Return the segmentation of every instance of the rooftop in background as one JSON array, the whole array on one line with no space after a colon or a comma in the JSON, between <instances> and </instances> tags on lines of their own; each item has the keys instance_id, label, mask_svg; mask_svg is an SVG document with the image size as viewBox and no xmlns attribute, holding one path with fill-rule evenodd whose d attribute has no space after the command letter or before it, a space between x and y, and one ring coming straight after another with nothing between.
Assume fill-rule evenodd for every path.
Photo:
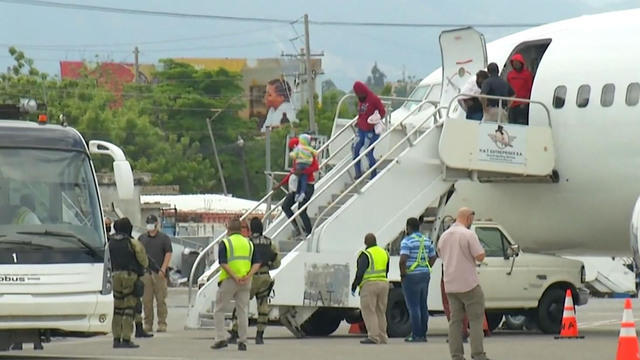
<instances>
[{"instance_id":1,"label":"rooftop in background","mask_svg":"<svg viewBox=\"0 0 640 360\"><path fill-rule=\"evenodd\" d=\"M140 200L141 204L157 203L166 204L176 208L180 211L207 212L227 213L243 213L253 208L257 203L256 201L231 197L218 194L193 194L189 195L141 195ZM262 205L254 212L259 213L264 213L266 209L266 205Z\"/></svg>"}]
</instances>

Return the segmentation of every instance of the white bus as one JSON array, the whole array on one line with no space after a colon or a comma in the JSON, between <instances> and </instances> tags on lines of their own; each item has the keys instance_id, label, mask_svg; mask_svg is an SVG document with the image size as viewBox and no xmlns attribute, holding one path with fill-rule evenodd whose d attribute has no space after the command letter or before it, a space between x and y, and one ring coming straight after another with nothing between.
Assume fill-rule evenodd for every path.
<instances>
[{"instance_id":1,"label":"white bus","mask_svg":"<svg viewBox=\"0 0 640 360\"><path fill-rule=\"evenodd\" d=\"M42 343L54 336L83 336L110 333L113 308L110 264L97 181L90 154L108 154L114 158L114 171L120 197L129 199L133 194L133 177L131 168L120 149L112 144L100 141L91 141L88 145L77 131L70 127L23 121L0 120L0 350L21 350L23 343L33 343L35 349L42 349Z\"/></svg>"}]
</instances>

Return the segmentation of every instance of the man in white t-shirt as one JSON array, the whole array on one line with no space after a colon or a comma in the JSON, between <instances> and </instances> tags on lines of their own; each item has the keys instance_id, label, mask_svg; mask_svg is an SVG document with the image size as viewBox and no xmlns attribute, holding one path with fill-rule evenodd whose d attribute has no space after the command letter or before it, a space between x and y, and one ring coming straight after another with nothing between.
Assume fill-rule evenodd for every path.
<instances>
[{"instance_id":1,"label":"man in white t-shirt","mask_svg":"<svg viewBox=\"0 0 640 360\"><path fill-rule=\"evenodd\" d=\"M445 288L451 311L451 318L449 322L449 347L452 360L464 360L464 354L462 332L462 326L465 313L469 317L471 350L472 360L487 360L483 345L484 295L480 286L476 270L476 263L484 260L485 252L476 234L469 229L474 219L475 212L468 208L462 208L458 211L456 222L446 231L441 236L437 246L439 255L443 262L444 268L443 276Z\"/></svg>"}]
</instances>

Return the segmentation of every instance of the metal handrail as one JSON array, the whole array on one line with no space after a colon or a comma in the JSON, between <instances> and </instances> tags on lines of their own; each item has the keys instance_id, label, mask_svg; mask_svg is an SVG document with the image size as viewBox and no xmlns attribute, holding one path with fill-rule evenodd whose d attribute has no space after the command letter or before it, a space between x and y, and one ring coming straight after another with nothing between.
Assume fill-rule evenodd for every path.
<instances>
[{"instance_id":1,"label":"metal handrail","mask_svg":"<svg viewBox=\"0 0 640 360\"><path fill-rule=\"evenodd\" d=\"M440 108L436 108L418 125L412 130L401 140L397 142L395 146L384 155L380 157L374 166L370 168L352 184L348 187L317 216L313 227L312 234L316 231L318 223L324 214L366 178L372 171L376 170L382 162L394 152L406 141L410 140L410 137L416 132L420 130L422 125L423 125L434 117L438 115ZM319 248L319 241L316 244L316 252ZM414 144L409 141L409 148ZM369 147L372 148L375 143ZM435 127L438 124L434 124Z\"/></svg>"},{"instance_id":2,"label":"metal handrail","mask_svg":"<svg viewBox=\"0 0 640 360\"><path fill-rule=\"evenodd\" d=\"M306 210L310 203L323 193L328 188L332 185L343 175L351 169L351 167L367 155L369 151L373 151L375 147L380 141L388 136L392 131L398 127L410 116L419 109L423 103L427 103L427 100L423 100L419 105L410 112L400 121L395 124L384 133L378 139L366 149L348 165L343 168L338 175L334 176L325 187L314 193L314 194L305 205L299 208L296 213L295 213L271 236L274 238L288 225L304 211ZM441 108L438 108L433 111L437 111ZM316 225L318 220L320 217L317 218ZM428 118L434 115L430 115Z\"/></svg>"},{"instance_id":3,"label":"metal handrail","mask_svg":"<svg viewBox=\"0 0 640 360\"><path fill-rule=\"evenodd\" d=\"M467 97L471 97L491 99L498 100L517 101L522 102L531 103L542 106L546 113L549 127L552 127L551 121L551 117L550 112L546 104L542 102L534 100L521 98L512 97L498 96L482 94L478 94L476 95L472 94L460 93L453 97L448 104L447 117L449 117L453 102L458 98L463 96Z\"/></svg>"},{"instance_id":4,"label":"metal handrail","mask_svg":"<svg viewBox=\"0 0 640 360\"><path fill-rule=\"evenodd\" d=\"M193 263L192 268L196 269L205 256L205 254L221 241L227 234L226 229L225 231L204 248ZM348 128L352 128L357 120L357 116L338 132L321 147L317 150L318 154L327 149L330 144L341 134ZM267 194L250 210L246 212L240 217L240 221L244 220L258 208L269 200L273 195L276 190L272 190ZM188 284L188 302L191 306L193 281L194 281L195 271L191 271ZM266 212L264 216L270 215L270 213L281 205L284 200L283 198L276 205ZM340 105L345 97L343 97L339 103L336 112L336 117L337 119L340 109ZM328 164L326 161L318 167L321 169ZM307 204L311 201L310 199ZM355 130L354 135L355 137Z\"/></svg>"}]
</instances>

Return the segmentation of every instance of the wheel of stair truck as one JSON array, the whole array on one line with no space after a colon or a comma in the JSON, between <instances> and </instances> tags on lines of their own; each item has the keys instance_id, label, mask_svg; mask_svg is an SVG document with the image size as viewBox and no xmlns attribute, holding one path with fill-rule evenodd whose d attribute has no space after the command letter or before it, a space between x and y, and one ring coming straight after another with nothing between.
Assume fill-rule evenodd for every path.
<instances>
[{"instance_id":1,"label":"wheel of stair truck","mask_svg":"<svg viewBox=\"0 0 640 360\"><path fill-rule=\"evenodd\" d=\"M538 327L545 333L550 334L557 334L560 332L565 299L566 288L556 287L554 288L550 288L546 290L539 302L537 316Z\"/></svg>"},{"instance_id":2,"label":"wheel of stair truck","mask_svg":"<svg viewBox=\"0 0 640 360\"><path fill-rule=\"evenodd\" d=\"M344 317L342 310L335 308L319 308L300 326L306 336L326 336L330 335L337 330Z\"/></svg>"},{"instance_id":3,"label":"wheel of stair truck","mask_svg":"<svg viewBox=\"0 0 640 360\"><path fill-rule=\"evenodd\" d=\"M404 296L400 287L390 289L388 298L387 311L386 315L387 317L387 333L389 337L407 337L411 332L411 326L409 314L404 298Z\"/></svg>"}]
</instances>

